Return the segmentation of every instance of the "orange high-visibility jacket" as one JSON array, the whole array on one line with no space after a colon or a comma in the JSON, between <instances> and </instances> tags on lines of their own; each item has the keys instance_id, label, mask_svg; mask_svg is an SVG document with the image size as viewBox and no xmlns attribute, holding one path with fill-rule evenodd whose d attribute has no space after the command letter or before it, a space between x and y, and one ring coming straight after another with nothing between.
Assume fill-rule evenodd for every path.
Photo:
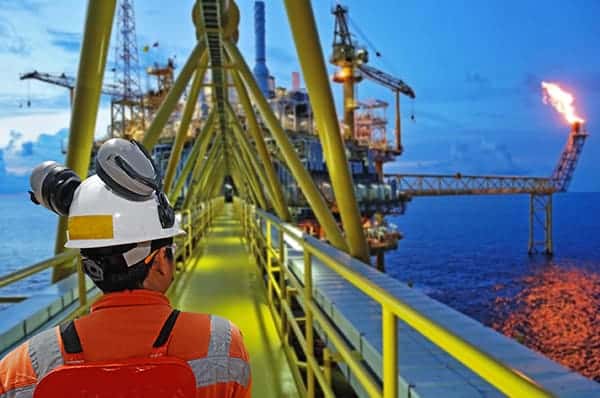
<instances>
[{"instance_id":1,"label":"orange high-visibility jacket","mask_svg":"<svg viewBox=\"0 0 600 398\"><path fill-rule=\"evenodd\" d=\"M196 376L197 398L250 398L251 375L248 356L239 329L228 320L214 315L181 312L172 331L166 355L186 360ZM75 326L80 339L84 360L88 362L105 361L148 356L159 331L173 310L164 294L147 290L130 291L106 294L92 306L92 313L75 321ZM38 334L17 348L0 361L0 398L32 398L36 383L52 370L63 365L63 344L57 327Z\"/></svg>"}]
</instances>

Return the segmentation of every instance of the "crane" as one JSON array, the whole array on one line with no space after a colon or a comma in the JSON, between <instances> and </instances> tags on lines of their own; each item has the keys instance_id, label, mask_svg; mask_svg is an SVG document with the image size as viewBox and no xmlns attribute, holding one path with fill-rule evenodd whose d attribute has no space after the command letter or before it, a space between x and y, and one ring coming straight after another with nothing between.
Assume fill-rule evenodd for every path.
<instances>
[{"instance_id":1,"label":"crane","mask_svg":"<svg viewBox=\"0 0 600 398\"><path fill-rule=\"evenodd\" d=\"M345 127L344 134L346 138L352 137L355 129L354 112L357 107L355 97L354 85L365 78L390 89L395 93L395 121L396 149L397 154L402 154L400 107L400 93L414 99L416 96L414 90L402 80L367 64L369 60L369 54L366 48L360 47L353 41L351 32L348 27L348 8L337 3L332 12L335 17L335 21L333 45L333 51L329 61L340 68L333 77L334 82L343 83L344 101L344 121Z\"/></svg>"},{"instance_id":2,"label":"crane","mask_svg":"<svg viewBox=\"0 0 600 398\"><path fill-rule=\"evenodd\" d=\"M72 105L76 83L76 78L63 73L59 74L53 74L41 72L35 70L31 72L20 74L20 80L36 80L61 87L69 89L70 101ZM124 95L123 88L115 84L105 84L102 87L101 93L105 95L111 96L111 124L110 129L113 135L116 131L121 136L127 136L125 129L127 126L115 120L115 112L112 110L115 108L131 102ZM135 103L141 102L141 99Z\"/></svg>"},{"instance_id":3,"label":"crane","mask_svg":"<svg viewBox=\"0 0 600 398\"><path fill-rule=\"evenodd\" d=\"M36 70L31 72L20 74L20 80L26 80L31 79L40 81L69 89L70 97L72 104L76 80L74 77L66 75L64 72L58 75L40 72ZM102 88L102 93L114 97L122 96L122 90L119 86L112 84L104 84Z\"/></svg>"}]
</instances>

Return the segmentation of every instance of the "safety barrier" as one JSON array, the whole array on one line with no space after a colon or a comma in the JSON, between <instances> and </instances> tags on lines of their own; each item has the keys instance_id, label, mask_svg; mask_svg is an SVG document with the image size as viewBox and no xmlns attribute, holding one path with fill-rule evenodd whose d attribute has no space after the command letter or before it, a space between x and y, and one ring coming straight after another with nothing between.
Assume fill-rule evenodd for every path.
<instances>
[{"instance_id":1,"label":"safety barrier","mask_svg":"<svg viewBox=\"0 0 600 398\"><path fill-rule=\"evenodd\" d=\"M244 234L253 255L265 269L268 300L297 384L303 396L314 397L317 383L325 397L334 397L331 381L332 364L337 360L345 363L369 396L391 398L398 395L398 319L403 321L427 339L508 396L547 397L553 396L526 376L502 363L407 305L350 267L341 262L339 258L347 258L338 250L312 237L300 233L286 225L274 216L236 199L237 209L241 216ZM382 318L382 380L378 379L374 374L354 352L355 348L348 343L313 297L312 263L314 257L380 305ZM291 240L303 249L303 282L291 272L287 264L285 242ZM324 348L322 366L314 353L315 325L331 345L335 354L328 348ZM307 360L301 362L289 342L290 329ZM294 314L292 300L294 296L305 310L302 318ZM350 265L366 266L357 260L349 259ZM277 248L273 247L274 242L273 229L277 231ZM304 378L300 369L306 370Z\"/></svg>"}]
</instances>

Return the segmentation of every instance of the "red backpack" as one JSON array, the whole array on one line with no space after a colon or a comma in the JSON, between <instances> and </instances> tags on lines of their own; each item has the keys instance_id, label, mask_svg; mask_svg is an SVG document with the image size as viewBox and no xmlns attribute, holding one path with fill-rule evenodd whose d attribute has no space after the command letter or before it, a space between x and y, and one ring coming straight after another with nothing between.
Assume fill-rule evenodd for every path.
<instances>
[{"instance_id":1,"label":"red backpack","mask_svg":"<svg viewBox=\"0 0 600 398\"><path fill-rule=\"evenodd\" d=\"M179 314L179 310L174 310L167 319L153 345L152 351L148 357L134 358L103 362L86 362L83 357L83 352L78 334L72 321L60 327L60 332L64 347L63 356L64 364L55 369L42 378L37 385L34 392L34 398L160 398L194 398L196 394L196 377L187 362L181 359L167 356L167 349L172 330Z\"/></svg>"}]
</instances>

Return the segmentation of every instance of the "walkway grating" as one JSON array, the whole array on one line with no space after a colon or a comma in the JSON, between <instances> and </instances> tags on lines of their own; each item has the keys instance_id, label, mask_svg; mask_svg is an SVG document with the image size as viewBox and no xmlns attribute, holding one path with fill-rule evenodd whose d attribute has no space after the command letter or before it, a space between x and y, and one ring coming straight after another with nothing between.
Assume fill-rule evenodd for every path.
<instances>
[{"instance_id":1,"label":"walkway grating","mask_svg":"<svg viewBox=\"0 0 600 398\"><path fill-rule=\"evenodd\" d=\"M188 266L188 270L176 283L170 293L170 299L174 307L181 310L215 314L230 319L241 329L250 357L253 382L252 395L256 397L298 397L296 386L271 315L259 270L252 261L243 243L241 226L230 204L226 204L222 214L217 217L210 231L200 244L199 250Z\"/></svg>"}]
</instances>

